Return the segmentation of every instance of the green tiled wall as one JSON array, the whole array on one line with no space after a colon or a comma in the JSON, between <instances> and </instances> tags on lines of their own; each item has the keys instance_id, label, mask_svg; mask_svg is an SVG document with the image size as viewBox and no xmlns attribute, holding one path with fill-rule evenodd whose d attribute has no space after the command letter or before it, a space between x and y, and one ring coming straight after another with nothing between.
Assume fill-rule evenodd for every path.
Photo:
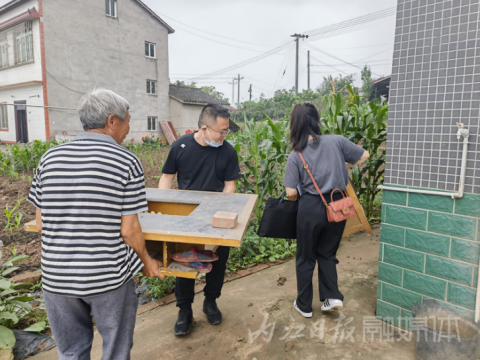
<instances>
[{"instance_id":1,"label":"green tiled wall","mask_svg":"<svg viewBox=\"0 0 480 360\"><path fill-rule=\"evenodd\" d=\"M396 324L404 327L408 322L399 323L402 318L410 316L414 302L421 303L429 297L457 312L470 318L474 316L474 311L480 251L480 195L465 194L463 198L454 200L448 197L400 192L385 189L383 193L382 218L382 225L380 237L377 302L377 318L388 318Z\"/></svg>"}]
</instances>

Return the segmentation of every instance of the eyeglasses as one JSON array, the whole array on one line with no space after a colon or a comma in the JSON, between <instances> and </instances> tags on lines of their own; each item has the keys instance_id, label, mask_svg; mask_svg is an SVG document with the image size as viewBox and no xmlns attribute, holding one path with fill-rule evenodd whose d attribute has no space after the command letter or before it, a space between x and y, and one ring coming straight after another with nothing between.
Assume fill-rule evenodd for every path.
<instances>
[{"instance_id":1,"label":"eyeglasses","mask_svg":"<svg viewBox=\"0 0 480 360\"><path fill-rule=\"evenodd\" d=\"M229 129L228 129L225 131L218 131L208 126L205 126L212 130L218 133L223 137L225 137L231 134L231 130Z\"/></svg>"}]
</instances>

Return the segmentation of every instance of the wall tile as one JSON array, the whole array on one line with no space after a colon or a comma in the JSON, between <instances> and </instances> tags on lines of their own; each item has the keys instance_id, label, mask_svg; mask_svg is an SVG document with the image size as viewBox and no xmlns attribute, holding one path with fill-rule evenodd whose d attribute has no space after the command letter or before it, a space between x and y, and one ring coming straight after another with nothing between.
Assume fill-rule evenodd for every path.
<instances>
[{"instance_id":1,"label":"wall tile","mask_svg":"<svg viewBox=\"0 0 480 360\"><path fill-rule=\"evenodd\" d=\"M471 239L475 239L475 235L476 219L469 217L448 214L435 212L430 212L428 220L428 231L443 234L455 236L463 238Z\"/></svg>"},{"instance_id":2,"label":"wall tile","mask_svg":"<svg viewBox=\"0 0 480 360\"><path fill-rule=\"evenodd\" d=\"M447 281L438 279L430 276L421 274L407 270L404 271L404 277L403 288L417 292L438 299L445 300L446 295Z\"/></svg>"},{"instance_id":3,"label":"wall tile","mask_svg":"<svg viewBox=\"0 0 480 360\"><path fill-rule=\"evenodd\" d=\"M480 218L480 195L468 194L464 194L464 197L461 199L455 199L455 214L464 215L474 216Z\"/></svg>"},{"instance_id":4,"label":"wall tile","mask_svg":"<svg viewBox=\"0 0 480 360\"><path fill-rule=\"evenodd\" d=\"M401 246L403 247L405 242L405 228L403 227L394 226L386 224L382 224L381 227L380 241L396 245Z\"/></svg>"},{"instance_id":5,"label":"wall tile","mask_svg":"<svg viewBox=\"0 0 480 360\"><path fill-rule=\"evenodd\" d=\"M427 255L425 273L431 275L444 279L450 280L471 286L473 270L473 265L472 265L457 261L443 258L431 255Z\"/></svg>"},{"instance_id":6,"label":"wall tile","mask_svg":"<svg viewBox=\"0 0 480 360\"><path fill-rule=\"evenodd\" d=\"M406 229L406 236L405 247L429 253L448 257L450 249L450 237L411 229Z\"/></svg>"},{"instance_id":7,"label":"wall tile","mask_svg":"<svg viewBox=\"0 0 480 360\"><path fill-rule=\"evenodd\" d=\"M382 198L382 202L384 203L402 205L406 205L407 203L407 192L389 191L384 189Z\"/></svg>"},{"instance_id":8,"label":"wall tile","mask_svg":"<svg viewBox=\"0 0 480 360\"><path fill-rule=\"evenodd\" d=\"M452 258L464 261L475 264L479 264L480 247L480 243L473 241L465 240L454 238L452 238L451 253L451 258Z\"/></svg>"},{"instance_id":9,"label":"wall tile","mask_svg":"<svg viewBox=\"0 0 480 360\"><path fill-rule=\"evenodd\" d=\"M385 282L396 285L402 287L403 270L402 268L394 266L384 263L379 263L378 274L378 279Z\"/></svg>"},{"instance_id":10,"label":"wall tile","mask_svg":"<svg viewBox=\"0 0 480 360\"><path fill-rule=\"evenodd\" d=\"M444 196L430 195L414 193L410 193L408 200L408 206L410 207L426 209L439 211L453 213L454 200L448 197Z\"/></svg>"},{"instance_id":11,"label":"wall tile","mask_svg":"<svg viewBox=\"0 0 480 360\"><path fill-rule=\"evenodd\" d=\"M385 244L384 247L384 262L388 263L412 270L423 273L424 269L424 264L425 256L423 253L401 248Z\"/></svg>"},{"instance_id":12,"label":"wall tile","mask_svg":"<svg viewBox=\"0 0 480 360\"><path fill-rule=\"evenodd\" d=\"M405 329L409 330L411 329L413 314L412 312L404 309L401 309L401 317L399 326Z\"/></svg>"},{"instance_id":13,"label":"wall tile","mask_svg":"<svg viewBox=\"0 0 480 360\"><path fill-rule=\"evenodd\" d=\"M387 205L386 221L388 224L392 224L422 230L426 230L427 218L427 211L409 208L390 205Z\"/></svg>"},{"instance_id":14,"label":"wall tile","mask_svg":"<svg viewBox=\"0 0 480 360\"><path fill-rule=\"evenodd\" d=\"M456 304L473 310L475 309L475 305L476 289L471 287L463 286L458 284L452 283L448 283L448 292L447 301L453 304Z\"/></svg>"},{"instance_id":15,"label":"wall tile","mask_svg":"<svg viewBox=\"0 0 480 360\"><path fill-rule=\"evenodd\" d=\"M376 317L381 319L388 318L393 318L393 323L398 326L398 318L400 315L400 308L391 304L378 300L377 301L377 306Z\"/></svg>"},{"instance_id":16,"label":"wall tile","mask_svg":"<svg viewBox=\"0 0 480 360\"><path fill-rule=\"evenodd\" d=\"M401 307L410 311L414 305L415 300L419 305L422 301L422 295L388 284L384 283L382 290L382 300L387 302Z\"/></svg>"}]
</instances>

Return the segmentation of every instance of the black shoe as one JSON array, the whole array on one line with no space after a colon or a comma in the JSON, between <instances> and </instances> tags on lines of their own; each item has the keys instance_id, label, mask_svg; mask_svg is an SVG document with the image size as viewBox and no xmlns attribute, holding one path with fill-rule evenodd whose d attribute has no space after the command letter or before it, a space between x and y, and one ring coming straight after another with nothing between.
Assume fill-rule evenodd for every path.
<instances>
[{"instance_id":1,"label":"black shoe","mask_svg":"<svg viewBox=\"0 0 480 360\"><path fill-rule=\"evenodd\" d=\"M218 308L215 300L212 301L205 298L203 306L203 311L207 316L208 322L212 325L216 325L220 324L223 320L222 314Z\"/></svg>"},{"instance_id":2,"label":"black shoe","mask_svg":"<svg viewBox=\"0 0 480 360\"><path fill-rule=\"evenodd\" d=\"M176 336L180 336L188 334L190 332L193 319L193 314L192 309L180 309L179 313L178 314L178 318L174 328L174 333Z\"/></svg>"}]
</instances>

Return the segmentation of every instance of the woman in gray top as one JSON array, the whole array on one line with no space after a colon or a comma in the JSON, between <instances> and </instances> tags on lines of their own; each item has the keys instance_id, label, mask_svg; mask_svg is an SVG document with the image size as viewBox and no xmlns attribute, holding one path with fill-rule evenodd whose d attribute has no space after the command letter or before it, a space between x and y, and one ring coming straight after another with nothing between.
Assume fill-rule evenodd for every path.
<instances>
[{"instance_id":1,"label":"woman in gray top","mask_svg":"<svg viewBox=\"0 0 480 360\"><path fill-rule=\"evenodd\" d=\"M301 194L297 218L297 241L296 264L297 286L298 295L293 306L305 317L312 317L312 306L313 294L312 277L317 261L318 268L320 299L323 303L321 310L326 311L338 310L343 308L343 296L338 289L336 265L338 261L336 255L345 226L346 221L335 223L328 223L326 209L307 172L299 155L300 151L312 173L317 184L328 203L331 202L331 192L335 189L345 190L348 183L348 172L346 162L351 166L360 164L369 158L369 153L362 148L351 142L342 136L321 134L319 114L313 104L296 104L292 111L290 127L290 142L292 149L288 159L284 183L288 199L293 200L298 196L297 187ZM341 199L342 195L337 191L333 196L333 201Z\"/></svg>"}]
</instances>

